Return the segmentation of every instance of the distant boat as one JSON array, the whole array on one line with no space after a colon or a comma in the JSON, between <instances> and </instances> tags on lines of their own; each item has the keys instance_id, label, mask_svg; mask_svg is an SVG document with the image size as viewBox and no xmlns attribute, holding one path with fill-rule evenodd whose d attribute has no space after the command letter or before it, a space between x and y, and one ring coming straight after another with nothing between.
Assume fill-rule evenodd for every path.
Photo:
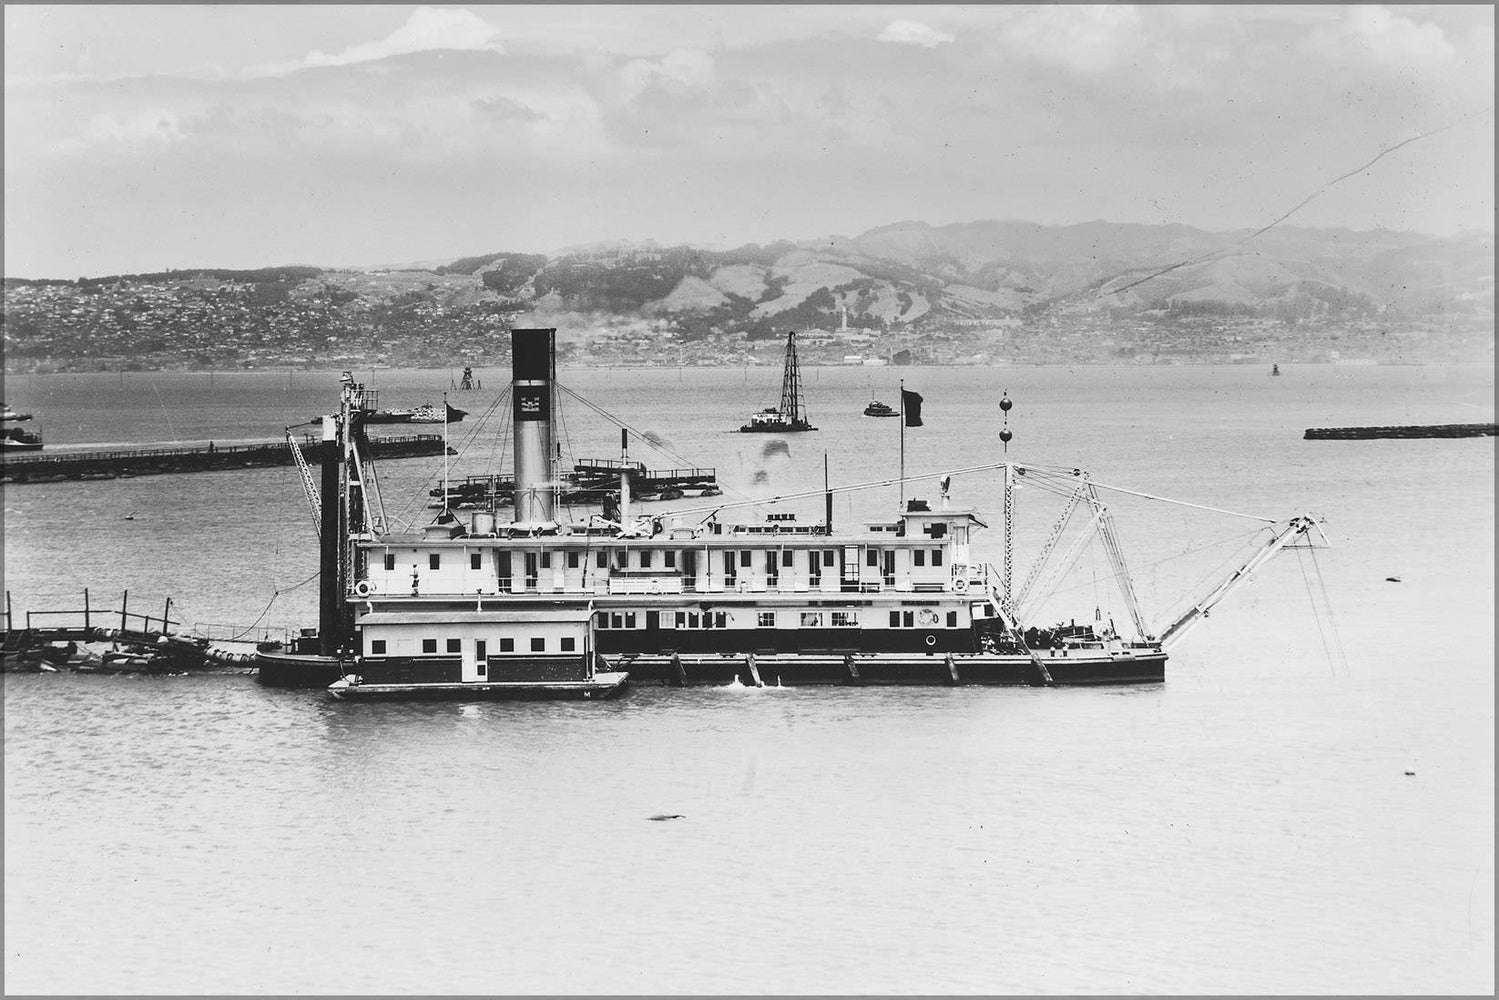
<instances>
[{"instance_id":1,"label":"distant boat","mask_svg":"<svg viewBox=\"0 0 1499 1000\"><path fill-rule=\"evenodd\" d=\"M1282 374L1279 368L1278 364L1273 364L1271 374L1273 376L1278 376Z\"/></svg>"},{"instance_id":2,"label":"distant boat","mask_svg":"<svg viewBox=\"0 0 1499 1000\"><path fill-rule=\"evenodd\" d=\"M869 403L865 408L863 412L864 416L879 417L894 417L899 416L899 412L885 403L877 400Z\"/></svg>"},{"instance_id":3,"label":"distant boat","mask_svg":"<svg viewBox=\"0 0 1499 1000\"><path fill-rule=\"evenodd\" d=\"M32 419L32 414L26 413L19 413L12 408L9 404L0 403L0 419L7 421L26 421Z\"/></svg>"},{"instance_id":4,"label":"distant boat","mask_svg":"<svg viewBox=\"0 0 1499 1000\"><path fill-rule=\"evenodd\" d=\"M443 423L443 411L429 403L415 408L403 409L386 409L370 411L365 415L365 424L419 423L428 424ZM460 422L468 412L445 403L448 423Z\"/></svg>"},{"instance_id":5,"label":"distant boat","mask_svg":"<svg viewBox=\"0 0 1499 1000\"><path fill-rule=\"evenodd\" d=\"M0 450L7 452L40 450L43 446L43 441L40 434L27 431L18 427L12 427L4 430L0 437Z\"/></svg>"},{"instance_id":6,"label":"distant boat","mask_svg":"<svg viewBox=\"0 0 1499 1000\"><path fill-rule=\"evenodd\" d=\"M471 367L467 366L463 369L461 379L451 383L451 388L458 391L468 391L482 388L482 380L475 379Z\"/></svg>"},{"instance_id":7,"label":"distant boat","mask_svg":"<svg viewBox=\"0 0 1499 1000\"><path fill-rule=\"evenodd\" d=\"M768 407L750 416L749 422L740 428L740 432L764 432L769 433L813 431L817 429L810 424L802 394L800 376L793 331L788 333L783 373L781 400L779 407Z\"/></svg>"}]
</instances>

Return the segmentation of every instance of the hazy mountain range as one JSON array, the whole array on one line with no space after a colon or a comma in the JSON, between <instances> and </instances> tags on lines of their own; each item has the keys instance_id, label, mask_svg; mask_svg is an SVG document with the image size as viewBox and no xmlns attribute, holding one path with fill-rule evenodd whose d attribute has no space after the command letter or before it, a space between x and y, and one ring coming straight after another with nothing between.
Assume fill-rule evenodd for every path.
<instances>
[{"instance_id":1,"label":"hazy mountain range","mask_svg":"<svg viewBox=\"0 0 1499 1000\"><path fill-rule=\"evenodd\" d=\"M530 322L577 326L580 315L630 320L688 343L705 338L765 339L792 328L879 337L936 335L994 325L1043 327L1083 316L1217 316L1324 322L1439 321L1492 331L1494 296L1493 235L1479 231L1438 238L1409 232L1325 230L1281 226L1265 232L1212 233L1180 225L1094 223L1066 226L990 221L939 226L904 221L859 234L720 250L619 241L570 248L548 255L499 251L484 255L378 268L282 267L243 272L212 269L55 281L6 278L5 339L8 354L66 355L58 346L85 329L117 343L118 353L207 350L215 341L214 321L233 318L224 329L257 346L344 343L379 352L382 343Z\"/></svg>"}]
</instances>

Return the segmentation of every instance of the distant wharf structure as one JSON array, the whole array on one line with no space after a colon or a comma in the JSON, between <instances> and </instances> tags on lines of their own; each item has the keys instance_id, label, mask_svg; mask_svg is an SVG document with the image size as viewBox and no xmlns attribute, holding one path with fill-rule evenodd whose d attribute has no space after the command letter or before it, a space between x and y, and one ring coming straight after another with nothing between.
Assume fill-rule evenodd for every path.
<instances>
[{"instance_id":1,"label":"distant wharf structure","mask_svg":"<svg viewBox=\"0 0 1499 1000\"><path fill-rule=\"evenodd\" d=\"M114 478L290 465L295 461L290 444L284 440L277 442L227 446L209 445L177 448L147 448L81 452L7 453L0 457L0 482L17 483ZM446 446L442 435L424 434L373 438L369 441L375 454L384 460L442 455ZM317 461L330 443L309 438L300 446L309 461Z\"/></svg>"},{"instance_id":2,"label":"distant wharf structure","mask_svg":"<svg viewBox=\"0 0 1499 1000\"><path fill-rule=\"evenodd\" d=\"M1304 433L1304 440L1352 440L1406 438L1455 438L1493 436L1499 433L1499 425L1492 423L1470 423L1466 424L1376 426L1363 426L1328 428L1307 428Z\"/></svg>"}]
</instances>

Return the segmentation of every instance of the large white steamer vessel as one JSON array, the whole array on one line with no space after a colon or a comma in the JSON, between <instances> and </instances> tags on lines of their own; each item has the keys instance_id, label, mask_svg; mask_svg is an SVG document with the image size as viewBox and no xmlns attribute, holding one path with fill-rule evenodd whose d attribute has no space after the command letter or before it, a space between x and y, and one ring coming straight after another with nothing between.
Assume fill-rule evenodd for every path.
<instances>
[{"instance_id":1,"label":"large white steamer vessel","mask_svg":"<svg viewBox=\"0 0 1499 1000\"><path fill-rule=\"evenodd\" d=\"M324 436L333 442L317 488L310 468L303 471L320 523L322 584L319 628L291 648L260 655L259 680L269 685L326 686L339 698L606 698L629 684L1126 684L1164 681L1168 645L1278 550L1293 543L1309 544L1318 519L1305 515L1267 524L1261 546L1217 587L1156 635L1148 631L1101 492L1112 489L1076 469L1003 462L909 480L937 487L929 499L908 499L888 518L857 525L833 525L833 489L825 490L825 520L807 525L778 512L759 523L727 523L731 503L645 514L631 500L631 465L622 462L617 501L579 517L558 502L554 329L514 329L512 335L513 510L507 520L497 505L457 514L445 507L425 527L396 531L386 521L363 430L364 416L376 409L374 394L345 375L339 414L324 418ZM1025 617L1033 595L1076 551L1056 552L1066 524L1080 511L1105 545L1134 634L1117 634L1112 621L1042 625ZM1018 482L1047 484L1065 500L1063 512L1025 579L1017 582L1011 544L1014 489ZM977 558L973 537L990 526L978 511L953 502L950 476L1000 470L1003 559L995 566Z\"/></svg>"}]
</instances>

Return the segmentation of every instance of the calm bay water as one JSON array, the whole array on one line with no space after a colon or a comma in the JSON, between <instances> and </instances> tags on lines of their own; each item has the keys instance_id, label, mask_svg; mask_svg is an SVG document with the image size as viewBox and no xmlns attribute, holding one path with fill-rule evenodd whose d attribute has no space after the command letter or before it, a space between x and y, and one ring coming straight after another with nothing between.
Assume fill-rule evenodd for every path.
<instances>
[{"instance_id":1,"label":"calm bay water","mask_svg":"<svg viewBox=\"0 0 1499 1000\"><path fill-rule=\"evenodd\" d=\"M820 433L788 437L788 455L732 428L779 394L778 370L563 371L561 382L672 448L667 456L632 443L632 456L657 469L686 460L718 468L728 499L821 489L824 452L834 484L892 479L900 464L898 423L859 416L871 396L895 404L899 377L925 396L925 427L906 430L906 472L934 473L1001 460L999 396L1010 393L1013 459L1087 468L1102 482L1257 515L1323 514L1332 548L1282 555L1174 648L1165 686L1098 690L636 690L619 702L582 706L341 705L315 692L263 691L248 677L105 678L64 674L5 677L5 990L36 993L328 992L1059 992L1492 993L1493 977L1494 440L1303 442L1306 426L1493 421L1495 380L1487 367L1307 367L1270 379L1262 368L806 369L807 402ZM315 623L313 524L294 469L4 487L5 579L16 612L94 603L158 612L168 596L184 621L293 627ZM337 372L10 376L5 400L38 416L49 446L267 438L334 405ZM1227 571L1254 523L1108 494L1153 627ZM504 451L484 413L506 375L485 371L486 391L451 395L471 416L452 433L468 446L451 475L489 471ZM1045 616L1125 619L1092 547ZM443 462L425 458L380 467L387 512L420 523ZM568 458L618 457L618 431L565 397ZM382 371L368 377L389 407L437 401L452 372ZM998 472L957 478L952 501L989 515L981 553L1000 561ZM1017 579L1060 508L1029 484L1019 491ZM844 525L889 514L898 496L891 485L839 496L834 517ZM821 496L780 507L819 519Z\"/></svg>"}]
</instances>

